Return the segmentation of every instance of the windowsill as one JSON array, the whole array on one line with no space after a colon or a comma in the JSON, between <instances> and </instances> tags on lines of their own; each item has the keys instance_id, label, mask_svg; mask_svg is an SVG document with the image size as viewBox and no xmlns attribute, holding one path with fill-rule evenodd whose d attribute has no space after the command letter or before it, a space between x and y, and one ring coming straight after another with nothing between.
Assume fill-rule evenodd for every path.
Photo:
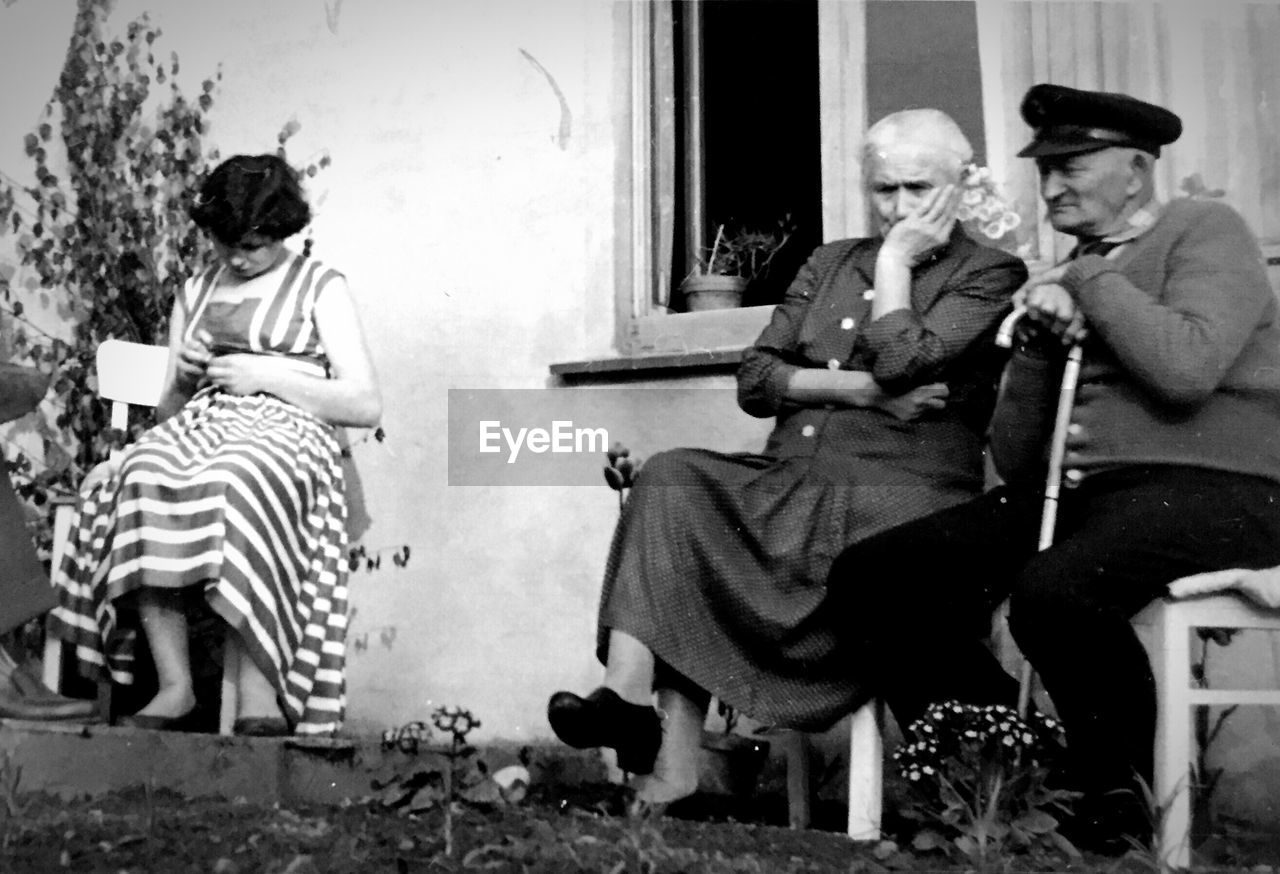
<instances>
[{"instance_id":1,"label":"windowsill","mask_svg":"<svg viewBox=\"0 0 1280 874\"><path fill-rule=\"evenodd\" d=\"M719 349L713 350L590 359L550 364L550 373L568 382L583 382L603 379L624 380L633 377L645 378L675 375L700 375L735 372L742 357L744 349Z\"/></svg>"},{"instance_id":2,"label":"windowsill","mask_svg":"<svg viewBox=\"0 0 1280 874\"><path fill-rule=\"evenodd\" d=\"M767 305L681 313L655 313L631 319L623 326L616 355L606 357L555 363L550 366L551 375L570 382L637 379L658 377L730 374L736 371L744 350L753 344L771 317L775 306Z\"/></svg>"}]
</instances>

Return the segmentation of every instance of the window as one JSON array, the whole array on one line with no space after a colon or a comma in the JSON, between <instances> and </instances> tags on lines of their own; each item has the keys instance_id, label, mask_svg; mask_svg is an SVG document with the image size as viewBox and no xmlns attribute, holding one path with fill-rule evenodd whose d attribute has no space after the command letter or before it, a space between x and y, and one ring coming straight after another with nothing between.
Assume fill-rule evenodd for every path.
<instances>
[{"instance_id":1,"label":"window","mask_svg":"<svg viewBox=\"0 0 1280 874\"><path fill-rule=\"evenodd\" d=\"M784 228L788 235L766 270L747 285L742 305L777 304L808 253L821 242L821 186L819 133L817 0L710 0L675 4L673 11L673 93L677 155L672 174L676 195L670 281L670 307L676 311L687 310L678 284L712 245L721 228L730 236L740 231L772 232Z\"/></svg>"},{"instance_id":2,"label":"window","mask_svg":"<svg viewBox=\"0 0 1280 874\"><path fill-rule=\"evenodd\" d=\"M619 238L618 262L627 267L628 282L619 300L619 352L629 356L741 349L754 340L801 264L819 242L867 233L867 216L861 190L860 145L868 120L908 106L934 106L954 116L981 153L984 138L975 5L967 0L683 0L674 3L656 0L628 4L619 11L630 45L628 88L632 96L628 142L630 192L623 209L631 235ZM678 285L720 226L766 229L788 219L794 231L766 277L747 289L740 309L686 313Z\"/></svg>"}]
</instances>

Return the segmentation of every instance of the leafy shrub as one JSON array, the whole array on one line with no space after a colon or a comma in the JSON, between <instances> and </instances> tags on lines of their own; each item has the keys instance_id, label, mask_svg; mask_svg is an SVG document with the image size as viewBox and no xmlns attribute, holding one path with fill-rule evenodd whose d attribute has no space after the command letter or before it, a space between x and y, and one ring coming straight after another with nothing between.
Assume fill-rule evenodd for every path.
<instances>
[{"instance_id":1,"label":"leafy shrub","mask_svg":"<svg viewBox=\"0 0 1280 874\"><path fill-rule=\"evenodd\" d=\"M25 296L58 313L71 327L71 341L49 335L24 318L24 304L11 286L13 266L0 271L0 305L16 318L11 347L15 358L52 374L57 413L53 423L37 422L46 457L37 461L19 454L12 465L19 494L42 506L51 493L73 493L83 475L124 439L109 429L109 406L97 397L94 359L99 342L112 337L145 343L166 344L170 307L190 270L211 258L212 248L187 215L186 205L218 152L204 149L203 139L219 73L203 81L200 96L189 100L175 82L180 62L175 54L162 62L154 52L160 32L145 15L130 23L122 40L110 37L105 26L110 4L98 0L81 0L61 77L37 129L25 137L24 150L34 163L35 184L18 192L11 183L0 186L0 234L12 238L20 265L29 271ZM51 535L47 521L39 539L47 549ZM145 415L138 428L151 424Z\"/></svg>"}]
</instances>

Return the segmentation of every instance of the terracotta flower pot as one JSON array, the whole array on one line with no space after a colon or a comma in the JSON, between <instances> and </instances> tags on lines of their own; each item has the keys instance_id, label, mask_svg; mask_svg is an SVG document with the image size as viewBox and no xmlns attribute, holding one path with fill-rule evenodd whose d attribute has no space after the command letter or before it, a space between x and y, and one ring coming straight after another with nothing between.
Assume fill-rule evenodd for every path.
<instances>
[{"instance_id":1,"label":"terracotta flower pot","mask_svg":"<svg viewBox=\"0 0 1280 874\"><path fill-rule=\"evenodd\" d=\"M717 275L690 275L680 285L685 298L688 311L700 311L740 307L747 281L744 277Z\"/></svg>"}]
</instances>

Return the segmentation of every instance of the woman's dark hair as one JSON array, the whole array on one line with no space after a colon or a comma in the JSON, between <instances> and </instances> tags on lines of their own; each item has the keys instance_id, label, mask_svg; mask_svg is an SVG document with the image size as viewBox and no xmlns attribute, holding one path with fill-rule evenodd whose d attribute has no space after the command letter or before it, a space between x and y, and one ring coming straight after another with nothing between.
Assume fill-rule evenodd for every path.
<instances>
[{"instance_id":1,"label":"woman's dark hair","mask_svg":"<svg viewBox=\"0 0 1280 874\"><path fill-rule=\"evenodd\" d=\"M273 154L255 156L239 155L229 158L214 169L205 180L194 203L188 211L195 224L224 244L233 245L252 232L274 240L283 240L304 229L310 221L310 211L302 192L297 174L281 157Z\"/></svg>"}]
</instances>

